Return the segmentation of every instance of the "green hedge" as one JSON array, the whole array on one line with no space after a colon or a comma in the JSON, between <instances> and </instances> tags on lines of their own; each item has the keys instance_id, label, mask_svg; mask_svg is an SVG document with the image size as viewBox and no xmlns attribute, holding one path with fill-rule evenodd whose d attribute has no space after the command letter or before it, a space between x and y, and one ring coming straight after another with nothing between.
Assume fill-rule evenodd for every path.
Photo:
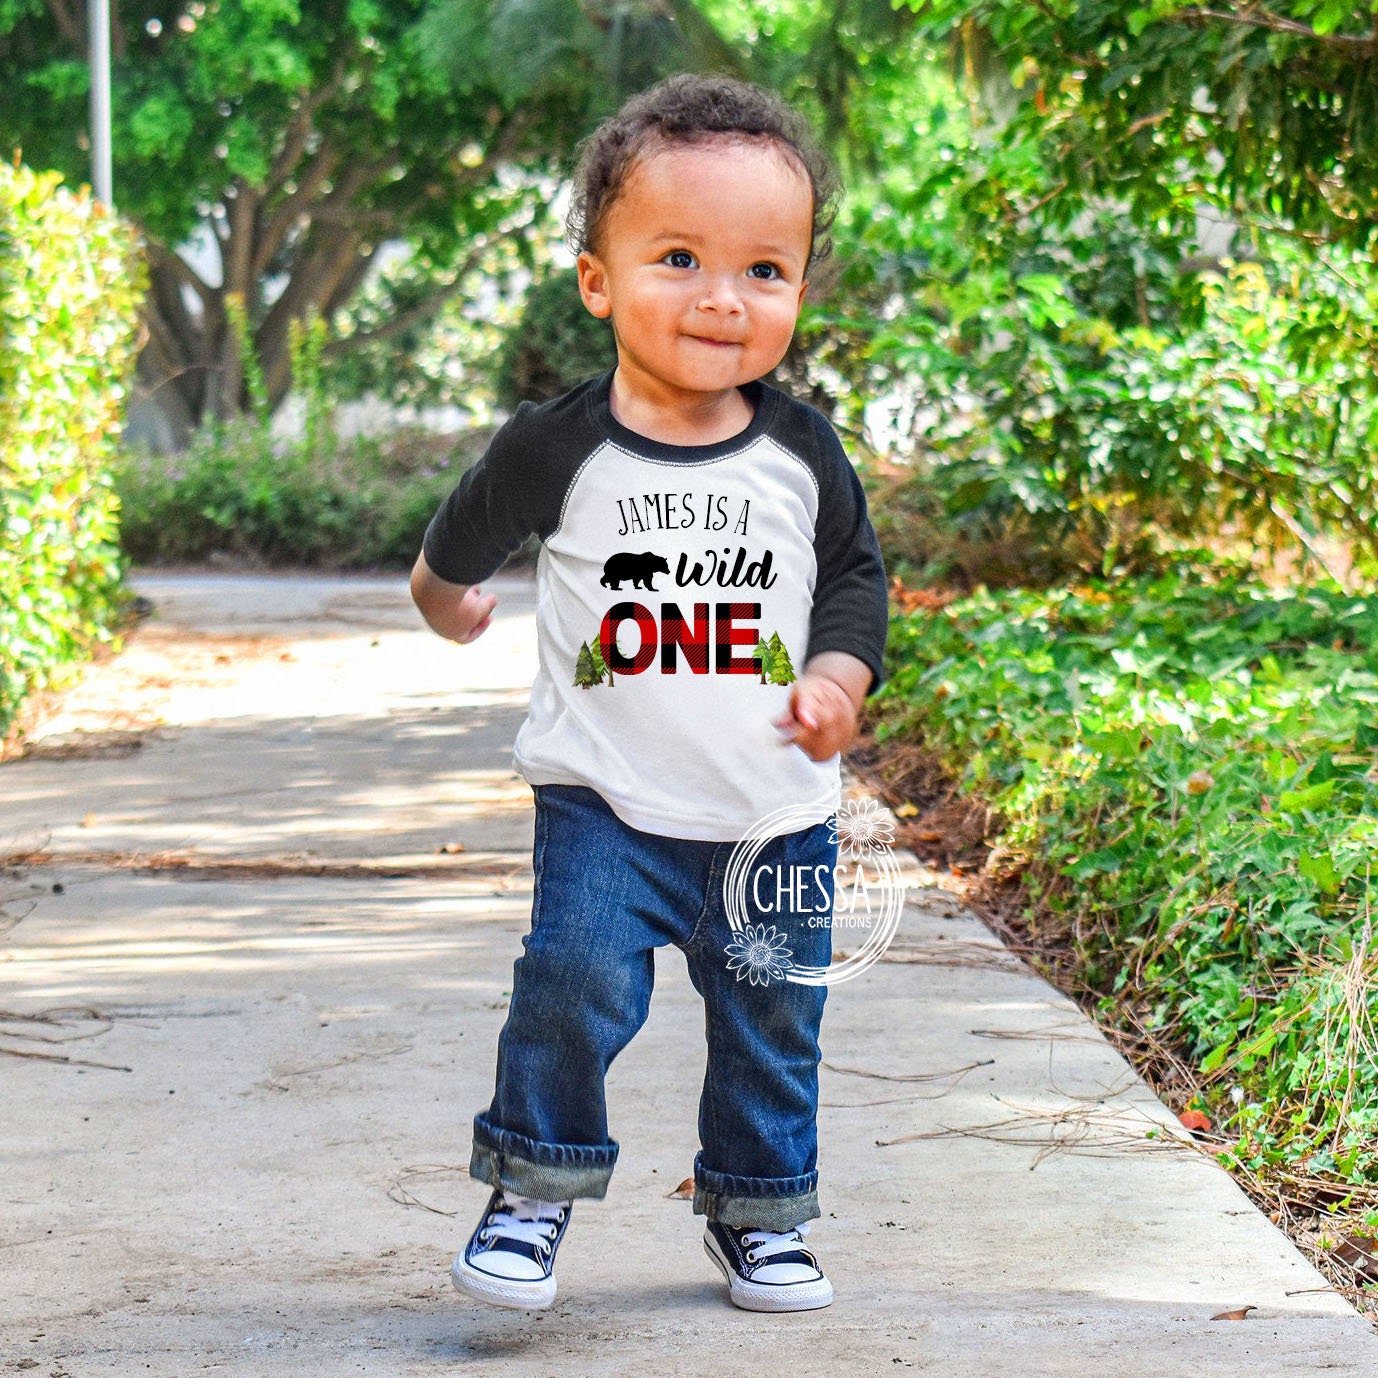
<instances>
[{"instance_id":1,"label":"green hedge","mask_svg":"<svg viewBox=\"0 0 1378 1378\"><path fill-rule=\"evenodd\" d=\"M10 730L22 700L109 638L120 573L114 495L108 470L135 347L136 314L143 287L143 272L131 231L84 191L76 195L61 187L59 175L0 164L0 739Z\"/></svg>"},{"instance_id":2,"label":"green hedge","mask_svg":"<svg viewBox=\"0 0 1378 1378\"><path fill-rule=\"evenodd\" d=\"M399 428L382 437L339 440L328 434L315 445L277 441L255 416L203 425L184 452L166 456L132 450L121 457L114 474L120 502L122 547L127 559L139 564L191 562L224 557L243 562L333 569L410 568L418 553L427 524L469 463L481 453L490 432L474 430L457 438L432 435L415 428Z\"/></svg>"},{"instance_id":3,"label":"green hedge","mask_svg":"<svg viewBox=\"0 0 1378 1378\"><path fill-rule=\"evenodd\" d=\"M978 593L943 609L895 617L888 652L892 677L876 700L878 738L921 739L1002 819L1000 868L1025 864L1026 924L1035 941L1050 941L1074 960L1079 983L1108 1020L1155 1033L1192 1061L1216 1123L1235 1140L1231 1153L1252 1170L1297 1163L1348 1184L1378 1183L1378 948L1372 937L1373 863L1378 850L1378 599L1318 586L1276 591L1225 579L1206 586L1194 576L1067 590Z\"/></svg>"}]
</instances>

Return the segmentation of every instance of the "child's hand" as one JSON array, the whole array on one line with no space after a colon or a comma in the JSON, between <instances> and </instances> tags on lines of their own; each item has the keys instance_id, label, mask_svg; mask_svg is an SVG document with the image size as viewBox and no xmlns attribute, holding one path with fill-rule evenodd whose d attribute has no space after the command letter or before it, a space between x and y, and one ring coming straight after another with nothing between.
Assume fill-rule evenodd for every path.
<instances>
[{"instance_id":1,"label":"child's hand","mask_svg":"<svg viewBox=\"0 0 1378 1378\"><path fill-rule=\"evenodd\" d=\"M847 747L856 733L858 711L873 681L872 671L863 661L845 652L824 650L810 657L801 676L791 686L790 711L774 724L785 732L784 743L797 745L813 760L823 762Z\"/></svg>"},{"instance_id":2,"label":"child's hand","mask_svg":"<svg viewBox=\"0 0 1378 1378\"><path fill-rule=\"evenodd\" d=\"M492 612L498 601L496 595L484 594L478 585L468 586L451 583L440 578L427 565L423 556L419 557L411 577L412 597L428 625L441 636L460 644L467 644L483 633L490 626Z\"/></svg>"},{"instance_id":3,"label":"child's hand","mask_svg":"<svg viewBox=\"0 0 1378 1378\"><path fill-rule=\"evenodd\" d=\"M474 640L488 628L491 622L491 614L498 601L497 595L484 594L478 584L467 588L457 606L450 639L464 645Z\"/></svg>"},{"instance_id":4,"label":"child's hand","mask_svg":"<svg viewBox=\"0 0 1378 1378\"><path fill-rule=\"evenodd\" d=\"M807 671L791 685L790 712L774 723L786 733L786 742L799 746L812 759L821 763L848 746L856 733L857 711L849 694L836 680L821 674L811 673Z\"/></svg>"}]
</instances>

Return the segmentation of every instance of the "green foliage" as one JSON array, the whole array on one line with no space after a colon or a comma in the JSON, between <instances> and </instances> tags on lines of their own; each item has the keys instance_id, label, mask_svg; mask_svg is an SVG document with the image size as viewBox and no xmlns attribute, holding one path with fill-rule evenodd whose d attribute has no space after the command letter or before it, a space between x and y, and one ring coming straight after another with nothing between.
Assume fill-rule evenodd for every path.
<instances>
[{"instance_id":1,"label":"green foliage","mask_svg":"<svg viewBox=\"0 0 1378 1378\"><path fill-rule=\"evenodd\" d=\"M534 264L549 262L551 248L561 232L554 215L543 205L538 211L514 212L495 220L490 230L471 229L461 261L456 265L420 252L386 255L349 304L335 313L323 360L323 385L339 400L372 396L397 405L456 407L480 425L491 417L493 380L502 344L518 313Z\"/></svg>"},{"instance_id":2,"label":"green foliage","mask_svg":"<svg viewBox=\"0 0 1378 1378\"><path fill-rule=\"evenodd\" d=\"M1378 601L1319 586L1280 593L1241 582L1172 577L1106 588L977 594L945 609L895 618L888 654L891 678L879 697L880 735L919 733L1003 819L1002 852L1026 860L1031 926L1071 946L1082 977L1108 1019L1143 1023L1184 1046L1220 1099L1215 1113L1239 1135L1236 1151L1246 1161L1323 1163L1349 1181L1378 1181L1372 1137L1378 1126L1378 987L1371 931L1372 859L1378 839Z\"/></svg>"},{"instance_id":3,"label":"green foliage","mask_svg":"<svg viewBox=\"0 0 1378 1378\"><path fill-rule=\"evenodd\" d=\"M935 398L942 379L981 401L964 416L935 412L928 453L891 478L880 501L888 554L925 575L967 582L1054 582L1062 577L1165 568L1181 549L1229 531L1236 549L1264 558L1300 542L1309 552L1335 534L1350 542L1365 573L1378 571L1378 503L1371 458L1378 422L1372 332L1378 280L1363 264L1334 267L1322 259L1303 264L1290 254L1276 262L1231 264L1199 283L1204 306L1200 325L1170 331L1132 325L1121 330L1085 316L1052 330L1031 326L983 363L930 346L923 396ZM1078 304L1079 288L1070 277L1056 280L1056 301ZM1356 330L1325 329L1340 313L1349 311Z\"/></svg>"},{"instance_id":4,"label":"green foliage","mask_svg":"<svg viewBox=\"0 0 1378 1378\"><path fill-rule=\"evenodd\" d=\"M687 0L320 0L246 0L158 13L142 0L116 0L111 6L115 195L148 235L153 289L145 309L152 343L142 360L150 388L178 397L178 417L229 416L258 405L235 363L235 339L251 333L271 405L280 403L289 385L289 322L317 309L332 329L331 355L384 343L405 349L467 281L480 258L503 239L549 234L548 205L576 141L632 90L674 70L735 65L739 60ZM69 21L64 5L0 4L0 90L7 95L3 153L19 142L32 160L77 178L88 172L78 135L88 127L88 81L82 25ZM389 243L401 240L412 250L413 269L386 274L364 316L383 316L373 329L342 318ZM225 271L206 280L173 251L196 229L212 227ZM241 294L244 324L229 327L226 295ZM386 354L374 353L362 371L388 376Z\"/></svg>"},{"instance_id":5,"label":"green foliage","mask_svg":"<svg viewBox=\"0 0 1378 1378\"><path fill-rule=\"evenodd\" d=\"M260 427L265 427L270 423L271 408L261 367L254 346L243 295L239 293L227 293L225 297L225 314L234 342L235 350L244 378L245 390L249 399L251 413Z\"/></svg>"},{"instance_id":6,"label":"green foliage","mask_svg":"<svg viewBox=\"0 0 1378 1378\"><path fill-rule=\"evenodd\" d=\"M1056 177L1036 132L1016 123L998 130L967 107L941 73L915 58L906 102L884 92L867 106L876 170L855 178L835 230L840 277L836 290L817 301L802 321L804 378L838 399L840 420L887 461L875 500L888 556L897 570L961 584L1051 584L1063 579L1169 569L1188 545L1270 556L1280 548L1317 550L1329 536L1350 542L1373 573L1378 515L1370 457L1378 430L1378 274L1369 260L1341 246L1312 249L1281 233L1236 240L1236 259L1199 256L1194 235L1170 218L1136 224L1116 199L1054 195ZM1183 185L1174 192L1192 212L1197 198Z\"/></svg>"},{"instance_id":7,"label":"green foliage","mask_svg":"<svg viewBox=\"0 0 1378 1378\"><path fill-rule=\"evenodd\" d=\"M510 410L523 400L540 401L558 397L576 384L613 366L617 357L610 323L591 315L582 302L573 270L552 273L530 285L519 321L511 327L501 348L495 380L497 405Z\"/></svg>"},{"instance_id":8,"label":"green foliage","mask_svg":"<svg viewBox=\"0 0 1378 1378\"><path fill-rule=\"evenodd\" d=\"M120 577L115 504L108 471L131 367L136 317L143 285L132 234L87 195L74 196L60 187L60 177L0 163L0 738L7 732L25 695L52 682L111 636Z\"/></svg>"},{"instance_id":9,"label":"green foliage","mask_svg":"<svg viewBox=\"0 0 1378 1378\"><path fill-rule=\"evenodd\" d=\"M478 7L469 0L437 0L417 29L437 68L452 74L459 87L501 91L510 102L544 108L546 120L570 130L587 128L617 107L625 96L651 84L675 68L736 68L741 60L687 0L647 3L643 0L598 0L577 4L567 0L503 0Z\"/></svg>"},{"instance_id":10,"label":"green foliage","mask_svg":"<svg viewBox=\"0 0 1378 1378\"><path fill-rule=\"evenodd\" d=\"M1012 122L1042 141L1053 190L1065 191L1069 219L1090 189L1132 200L1141 221L1192 216L1198 196L1241 218L1293 226L1324 240L1365 250L1378 232L1378 88L1373 73L1373 6L1334 0L1292 0L1266 6L1201 7L1190 0L1157 0L1134 6L1111 0L1077 0L1031 7L1020 0L906 0L925 36L949 44L956 70L972 74L987 93L998 93Z\"/></svg>"},{"instance_id":11,"label":"green foliage","mask_svg":"<svg viewBox=\"0 0 1378 1378\"><path fill-rule=\"evenodd\" d=\"M324 321L312 311L304 322L294 319L289 325L289 345L293 382L304 403L301 448L306 457L316 457L330 440L331 413L333 409L323 380L322 359L327 333Z\"/></svg>"},{"instance_id":12,"label":"green foliage","mask_svg":"<svg viewBox=\"0 0 1378 1378\"><path fill-rule=\"evenodd\" d=\"M340 439L333 425L334 403L322 364L327 335L323 320L311 313L305 325L293 321L289 330L294 394L302 404L301 432L294 439L275 439L266 405L252 414L203 424L184 453L158 456L134 449L123 455L115 471L122 512L121 535L124 552L138 563L172 563L221 556L253 562L339 569L411 565L436 508L483 449L490 433L474 427L456 440L416 428L399 428L380 438L360 435L349 441ZM239 334L239 358L252 396L258 393L259 364L248 336ZM231 294L228 319L241 330L244 314Z\"/></svg>"},{"instance_id":13,"label":"green foliage","mask_svg":"<svg viewBox=\"0 0 1378 1378\"><path fill-rule=\"evenodd\" d=\"M204 425L185 452L167 457L134 450L122 456L115 475L122 513L121 540L127 557L142 564L199 561L214 555L270 564L344 568L407 567L414 561L430 517L483 447L484 435L471 432L458 443L417 430L399 430L381 439L362 437L344 443L325 430L307 431L297 445L276 445L253 417Z\"/></svg>"},{"instance_id":14,"label":"green foliage","mask_svg":"<svg viewBox=\"0 0 1378 1378\"><path fill-rule=\"evenodd\" d=\"M489 136L516 108L520 88L505 89L501 67L453 66L445 33L465 25L486 36L515 2L397 0L387 5L250 0L158 18L140 0L118 0L112 7L114 133L121 198L159 240L177 244L222 197L231 211L237 194L270 193L264 214L295 192L298 212L314 206L317 188L309 182L287 189L294 174L312 178L333 170L347 182L355 208L455 241L462 232L454 217L475 186L469 145L485 150ZM86 169L72 132L86 126L87 82L53 80L68 65L85 65L80 37L62 28L49 6L0 10L0 85L15 94L6 136L21 139L29 156L76 177ZM570 109L534 104L522 116L521 152L558 147L570 132L560 124ZM548 94L583 88L585 75L566 66L549 73Z\"/></svg>"}]
</instances>

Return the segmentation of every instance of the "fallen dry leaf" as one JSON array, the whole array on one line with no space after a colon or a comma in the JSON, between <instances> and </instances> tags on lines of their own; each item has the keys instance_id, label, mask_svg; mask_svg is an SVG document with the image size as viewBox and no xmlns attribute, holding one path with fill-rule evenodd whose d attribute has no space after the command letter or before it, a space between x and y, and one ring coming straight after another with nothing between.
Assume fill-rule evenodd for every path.
<instances>
[{"instance_id":1,"label":"fallen dry leaf","mask_svg":"<svg viewBox=\"0 0 1378 1378\"><path fill-rule=\"evenodd\" d=\"M1215 783L1214 777L1205 769L1195 771L1187 780L1187 790L1190 795L1200 795L1209 791Z\"/></svg>"},{"instance_id":2,"label":"fallen dry leaf","mask_svg":"<svg viewBox=\"0 0 1378 1378\"><path fill-rule=\"evenodd\" d=\"M942 590L923 588L907 588L897 576L891 579L890 591L892 599L901 610L908 613L918 610L939 610L957 599L959 595L955 590Z\"/></svg>"},{"instance_id":3,"label":"fallen dry leaf","mask_svg":"<svg viewBox=\"0 0 1378 1378\"><path fill-rule=\"evenodd\" d=\"M1208 1116L1200 1110L1189 1109L1183 1111L1178 1117L1181 1124L1190 1131L1210 1132L1212 1123Z\"/></svg>"},{"instance_id":4,"label":"fallen dry leaf","mask_svg":"<svg viewBox=\"0 0 1378 1378\"><path fill-rule=\"evenodd\" d=\"M1219 1313L1211 1317L1212 1320L1245 1320L1249 1312L1258 1308L1254 1305L1248 1305L1235 1309Z\"/></svg>"},{"instance_id":5,"label":"fallen dry leaf","mask_svg":"<svg viewBox=\"0 0 1378 1378\"><path fill-rule=\"evenodd\" d=\"M1378 1282L1378 1240L1371 1236L1360 1234L1352 1234L1343 1239L1334 1251L1334 1255L1352 1268L1367 1282Z\"/></svg>"},{"instance_id":6,"label":"fallen dry leaf","mask_svg":"<svg viewBox=\"0 0 1378 1378\"><path fill-rule=\"evenodd\" d=\"M694 1194L694 1179L690 1177L685 1179L672 1191L667 1194L667 1199L692 1199Z\"/></svg>"}]
</instances>

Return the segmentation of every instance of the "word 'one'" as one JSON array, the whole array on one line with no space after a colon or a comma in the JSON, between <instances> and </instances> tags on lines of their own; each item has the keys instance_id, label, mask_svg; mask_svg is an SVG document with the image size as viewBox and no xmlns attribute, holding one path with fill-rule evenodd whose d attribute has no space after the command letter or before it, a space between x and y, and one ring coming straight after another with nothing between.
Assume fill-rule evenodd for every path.
<instances>
[{"instance_id":1,"label":"word 'one'","mask_svg":"<svg viewBox=\"0 0 1378 1378\"><path fill-rule=\"evenodd\" d=\"M760 639L759 629L748 622L760 617L760 603L722 602L715 604L710 636L709 603L694 603L691 623L675 602L661 603L659 620L643 604L627 601L614 604L603 618L600 629L600 650L608 669L615 673L633 675L647 670L659 652L661 673L675 674L678 666L677 647L693 674L709 673L711 649L715 674L761 674L760 658L739 651L754 648ZM641 639L634 653L624 653L616 643L621 625L634 621Z\"/></svg>"}]
</instances>

